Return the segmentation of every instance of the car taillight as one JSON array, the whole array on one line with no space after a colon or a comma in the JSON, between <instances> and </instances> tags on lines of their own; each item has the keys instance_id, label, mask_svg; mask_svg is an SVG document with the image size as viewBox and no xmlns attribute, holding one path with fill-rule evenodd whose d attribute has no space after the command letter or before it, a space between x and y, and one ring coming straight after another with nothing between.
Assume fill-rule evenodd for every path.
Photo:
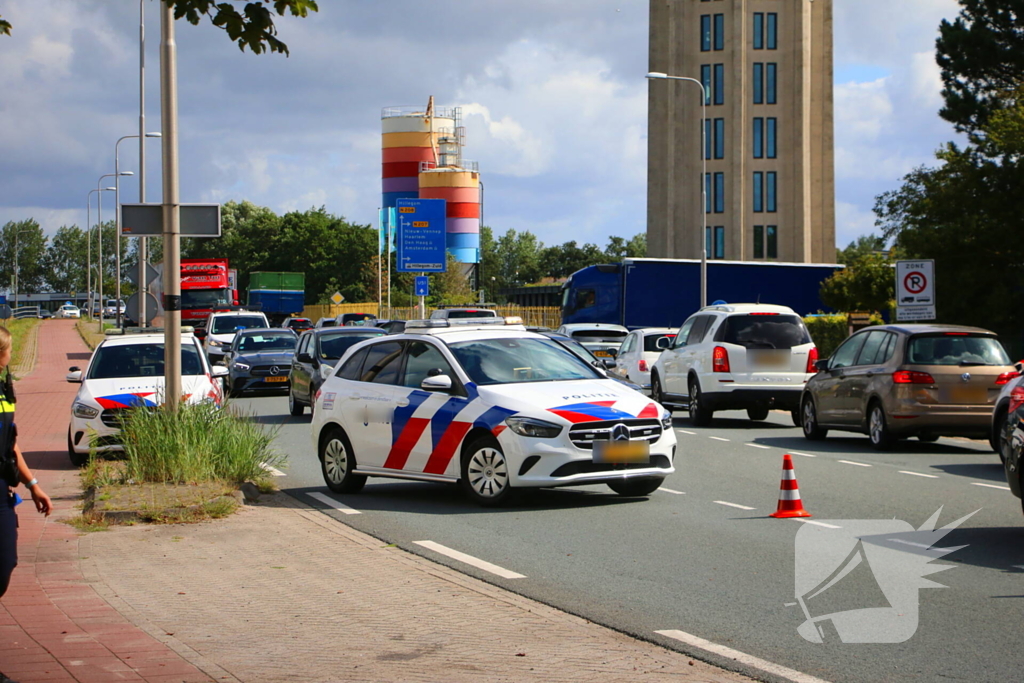
<instances>
[{"instance_id":1,"label":"car taillight","mask_svg":"<svg viewBox=\"0 0 1024 683\"><path fill-rule=\"evenodd\" d=\"M1019 385L1013 389L1010 395L1009 412L1012 413L1016 411L1022 405L1024 405L1024 386Z\"/></svg>"},{"instance_id":2,"label":"car taillight","mask_svg":"<svg viewBox=\"0 0 1024 683\"><path fill-rule=\"evenodd\" d=\"M318 389L314 397L314 403L319 400L319 398L322 392L322 389Z\"/></svg>"},{"instance_id":3,"label":"car taillight","mask_svg":"<svg viewBox=\"0 0 1024 683\"><path fill-rule=\"evenodd\" d=\"M728 352L724 347L716 346L713 351L713 372L720 372L727 373L731 371L730 368Z\"/></svg>"},{"instance_id":4,"label":"car taillight","mask_svg":"<svg viewBox=\"0 0 1024 683\"><path fill-rule=\"evenodd\" d=\"M808 357L807 364L805 370L806 373L816 373L817 369L815 365L819 358L819 354L816 347L812 347L808 353Z\"/></svg>"},{"instance_id":5,"label":"car taillight","mask_svg":"<svg viewBox=\"0 0 1024 683\"><path fill-rule=\"evenodd\" d=\"M648 372L649 370L646 360L642 359L638 361L638 371L643 372Z\"/></svg>"},{"instance_id":6,"label":"car taillight","mask_svg":"<svg viewBox=\"0 0 1024 683\"><path fill-rule=\"evenodd\" d=\"M893 373L893 382L897 384L935 384L934 378L928 373L915 371L901 370Z\"/></svg>"},{"instance_id":7,"label":"car taillight","mask_svg":"<svg viewBox=\"0 0 1024 683\"><path fill-rule=\"evenodd\" d=\"M1020 377L1020 373L1016 371L1012 371L1010 372L1004 373L998 376L995 382L996 385L1001 386L1007 384L1011 380Z\"/></svg>"}]
</instances>

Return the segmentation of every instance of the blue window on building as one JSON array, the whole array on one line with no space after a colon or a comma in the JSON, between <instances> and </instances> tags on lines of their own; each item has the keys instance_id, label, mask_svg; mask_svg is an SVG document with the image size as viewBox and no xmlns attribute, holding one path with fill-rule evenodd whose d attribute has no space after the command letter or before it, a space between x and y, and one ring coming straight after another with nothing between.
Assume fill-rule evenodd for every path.
<instances>
[{"instance_id":1,"label":"blue window on building","mask_svg":"<svg viewBox=\"0 0 1024 683\"><path fill-rule=\"evenodd\" d=\"M763 104L764 98L764 67L763 63L753 63L753 70L752 86L753 94L753 104Z\"/></svg>"},{"instance_id":2,"label":"blue window on building","mask_svg":"<svg viewBox=\"0 0 1024 683\"><path fill-rule=\"evenodd\" d=\"M752 136L753 150L753 158L760 159L764 157L764 119L756 116L753 120L753 132Z\"/></svg>"},{"instance_id":3,"label":"blue window on building","mask_svg":"<svg viewBox=\"0 0 1024 683\"><path fill-rule=\"evenodd\" d=\"M709 259L713 258L713 230L712 226L707 226L705 229L704 244L706 257Z\"/></svg>"},{"instance_id":4,"label":"blue window on building","mask_svg":"<svg viewBox=\"0 0 1024 683\"><path fill-rule=\"evenodd\" d=\"M714 87L713 85L714 95L713 100L715 105L720 105L724 104L724 64L715 64L714 67Z\"/></svg>"},{"instance_id":5,"label":"blue window on building","mask_svg":"<svg viewBox=\"0 0 1024 683\"><path fill-rule=\"evenodd\" d=\"M725 239L724 226L715 226L714 231L714 259L725 259Z\"/></svg>"},{"instance_id":6,"label":"blue window on building","mask_svg":"<svg viewBox=\"0 0 1024 683\"><path fill-rule=\"evenodd\" d=\"M766 119L767 126L766 129L766 154L767 158L773 159L777 157L777 118L771 117Z\"/></svg>"},{"instance_id":7,"label":"blue window on building","mask_svg":"<svg viewBox=\"0 0 1024 683\"><path fill-rule=\"evenodd\" d=\"M767 257L773 259L778 258L777 231L777 226L771 226L767 226Z\"/></svg>"},{"instance_id":8,"label":"blue window on building","mask_svg":"<svg viewBox=\"0 0 1024 683\"><path fill-rule=\"evenodd\" d=\"M711 65L701 65L701 81L705 94L705 105L710 105L711 103L712 92L711 69Z\"/></svg>"},{"instance_id":9,"label":"blue window on building","mask_svg":"<svg viewBox=\"0 0 1024 683\"><path fill-rule=\"evenodd\" d=\"M716 172L714 175L714 189L715 193L714 204L714 213L723 213L724 211L725 194L724 173L720 172Z\"/></svg>"},{"instance_id":10,"label":"blue window on building","mask_svg":"<svg viewBox=\"0 0 1024 683\"><path fill-rule=\"evenodd\" d=\"M725 136L724 119L720 118L714 119L714 129L715 133L714 144L714 159L724 159L725 143Z\"/></svg>"},{"instance_id":11,"label":"blue window on building","mask_svg":"<svg viewBox=\"0 0 1024 683\"><path fill-rule=\"evenodd\" d=\"M709 119L704 119L704 159L712 159L713 137L712 121Z\"/></svg>"},{"instance_id":12,"label":"blue window on building","mask_svg":"<svg viewBox=\"0 0 1024 683\"><path fill-rule=\"evenodd\" d=\"M756 259L764 259L764 225L755 225L753 229L753 257Z\"/></svg>"},{"instance_id":13,"label":"blue window on building","mask_svg":"<svg viewBox=\"0 0 1024 683\"><path fill-rule=\"evenodd\" d=\"M767 212L774 213L777 209L777 176L776 172L768 172L766 175L765 202Z\"/></svg>"},{"instance_id":14,"label":"blue window on building","mask_svg":"<svg viewBox=\"0 0 1024 683\"><path fill-rule=\"evenodd\" d=\"M753 49L763 49L764 45L764 13L753 13L753 19L752 42Z\"/></svg>"},{"instance_id":15,"label":"blue window on building","mask_svg":"<svg viewBox=\"0 0 1024 683\"><path fill-rule=\"evenodd\" d=\"M720 51L724 49L724 14L714 14L714 51Z\"/></svg>"},{"instance_id":16,"label":"blue window on building","mask_svg":"<svg viewBox=\"0 0 1024 683\"><path fill-rule=\"evenodd\" d=\"M763 172L754 172L752 188L753 192L753 211L756 213L762 213L764 210L764 204L763 200L764 192L764 176Z\"/></svg>"},{"instance_id":17,"label":"blue window on building","mask_svg":"<svg viewBox=\"0 0 1024 683\"><path fill-rule=\"evenodd\" d=\"M701 15L701 51L711 51L711 15Z\"/></svg>"},{"instance_id":18,"label":"blue window on building","mask_svg":"<svg viewBox=\"0 0 1024 683\"><path fill-rule=\"evenodd\" d=\"M776 88L777 64L773 63L768 63L766 66L766 85L765 89L766 101L767 104L776 104Z\"/></svg>"},{"instance_id":19,"label":"blue window on building","mask_svg":"<svg viewBox=\"0 0 1024 683\"><path fill-rule=\"evenodd\" d=\"M777 49L777 13L767 13L766 34L766 39L765 41L767 49L773 50Z\"/></svg>"},{"instance_id":20,"label":"blue window on building","mask_svg":"<svg viewBox=\"0 0 1024 683\"><path fill-rule=\"evenodd\" d=\"M713 196L712 187L712 173L705 173L705 185L704 189L705 201L705 212L709 215L712 211L712 200Z\"/></svg>"}]
</instances>

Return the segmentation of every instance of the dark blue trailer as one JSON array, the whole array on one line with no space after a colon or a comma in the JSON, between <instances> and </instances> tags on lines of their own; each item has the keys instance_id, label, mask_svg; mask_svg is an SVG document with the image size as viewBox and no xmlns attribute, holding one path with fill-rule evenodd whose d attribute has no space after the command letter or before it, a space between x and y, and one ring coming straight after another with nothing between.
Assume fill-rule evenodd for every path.
<instances>
[{"instance_id":1,"label":"dark blue trailer","mask_svg":"<svg viewBox=\"0 0 1024 683\"><path fill-rule=\"evenodd\" d=\"M592 322L619 324L632 329L640 327L677 327L700 308L700 260L627 258L620 263L587 267L574 273L562 287L562 324ZM816 264L709 260L707 264L708 305L720 300L729 303L762 303L788 306L801 315L831 310L822 304L819 297L820 284L842 266L835 264Z\"/></svg>"}]
</instances>

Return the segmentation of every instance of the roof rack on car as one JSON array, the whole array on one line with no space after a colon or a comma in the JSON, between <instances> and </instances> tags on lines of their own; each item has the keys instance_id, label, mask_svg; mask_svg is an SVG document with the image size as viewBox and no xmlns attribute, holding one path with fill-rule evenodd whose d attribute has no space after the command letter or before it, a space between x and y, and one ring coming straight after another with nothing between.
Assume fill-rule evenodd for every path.
<instances>
[{"instance_id":1,"label":"roof rack on car","mask_svg":"<svg viewBox=\"0 0 1024 683\"><path fill-rule=\"evenodd\" d=\"M119 329L111 329L105 330L105 335L110 336L118 336L132 334L147 334L164 333L166 328L160 327L126 327ZM191 326L181 326L180 330L182 334L194 333L194 328Z\"/></svg>"}]
</instances>

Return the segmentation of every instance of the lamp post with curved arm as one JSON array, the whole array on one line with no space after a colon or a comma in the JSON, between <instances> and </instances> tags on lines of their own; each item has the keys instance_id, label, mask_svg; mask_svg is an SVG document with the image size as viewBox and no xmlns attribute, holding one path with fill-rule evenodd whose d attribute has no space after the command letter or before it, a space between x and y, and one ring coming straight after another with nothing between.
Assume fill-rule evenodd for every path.
<instances>
[{"instance_id":1,"label":"lamp post with curved arm","mask_svg":"<svg viewBox=\"0 0 1024 683\"><path fill-rule=\"evenodd\" d=\"M119 156L118 147L123 140L140 138L137 134L120 137L115 144L115 185L117 189L115 193L116 213L115 225L116 229L116 267L117 275L116 284L117 316L117 325L120 329L122 323L121 300L121 282L122 278L121 267L121 234L119 188L119 176L124 175L133 175L131 171L119 172ZM160 132L146 132L144 138L158 138L162 136ZM143 293L139 296L144 296L146 283L140 279L139 291ZM144 158L139 162L144 164ZM144 255L139 257L144 260ZM140 176L144 175L140 170Z\"/></svg>"},{"instance_id":2,"label":"lamp post with curved arm","mask_svg":"<svg viewBox=\"0 0 1024 683\"><path fill-rule=\"evenodd\" d=\"M659 72L649 72L645 78L652 80L665 80L686 81L696 84L701 89L701 110L702 118L700 127L701 135L699 152L702 162L700 211L701 215L701 232L700 236L701 252L700 287L701 291L700 300L702 309L707 304L707 178L706 161L707 157L706 148L706 115L707 93L703 83L696 79L689 77L674 76Z\"/></svg>"},{"instance_id":3,"label":"lamp post with curved arm","mask_svg":"<svg viewBox=\"0 0 1024 683\"><path fill-rule=\"evenodd\" d=\"M98 254L97 258L98 270L98 289L99 311L99 324L98 331L103 334L103 275L102 252L102 220L101 216L102 208L102 194L98 194ZM120 175L132 175L132 172L121 172L101 175L97 183L97 190L101 190L100 185L101 181L107 177L117 177ZM113 188L103 188L101 189L117 191L117 187Z\"/></svg>"}]
</instances>

